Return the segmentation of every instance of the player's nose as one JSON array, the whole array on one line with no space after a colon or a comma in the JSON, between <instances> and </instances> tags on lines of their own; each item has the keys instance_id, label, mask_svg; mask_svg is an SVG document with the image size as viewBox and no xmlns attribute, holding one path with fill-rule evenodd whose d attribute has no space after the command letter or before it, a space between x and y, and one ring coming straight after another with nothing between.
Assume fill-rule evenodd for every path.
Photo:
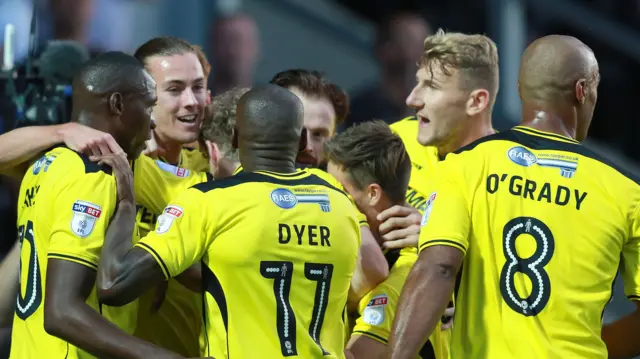
<instances>
[{"instance_id":1,"label":"player's nose","mask_svg":"<svg viewBox=\"0 0 640 359\"><path fill-rule=\"evenodd\" d=\"M416 90L415 88L409 95L406 99L406 105L410 108L414 109L418 109L422 107L424 103L419 95Z\"/></svg>"}]
</instances>

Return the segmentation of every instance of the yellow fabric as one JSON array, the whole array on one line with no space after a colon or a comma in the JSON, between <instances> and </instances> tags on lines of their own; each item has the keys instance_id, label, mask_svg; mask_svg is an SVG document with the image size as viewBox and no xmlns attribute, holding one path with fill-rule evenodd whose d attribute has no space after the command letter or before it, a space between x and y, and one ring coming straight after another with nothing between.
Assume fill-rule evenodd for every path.
<instances>
[{"instance_id":1,"label":"yellow fabric","mask_svg":"<svg viewBox=\"0 0 640 359\"><path fill-rule=\"evenodd\" d=\"M421 250L437 245L451 246L465 253L452 337L451 358L607 358L607 352L601 337L602 312L611 295L612 284L620 265L628 297L637 300L640 294L640 229L638 211L640 188L636 181L572 139L523 127L481 139L440 163L427 192L434 198L426 208L419 244Z\"/></svg>"},{"instance_id":2,"label":"yellow fabric","mask_svg":"<svg viewBox=\"0 0 640 359\"><path fill-rule=\"evenodd\" d=\"M57 147L48 152L31 166L23 178L18 205L18 222L21 244L20 290L12 334L11 358L94 358L90 354L46 333L44 327L44 302L47 277L48 259L65 260L96 269L108 225L116 204L116 184L110 168L98 166L82 156L64 147ZM86 302L106 318L127 332L132 333L135 326L137 301L122 307L100 307L94 288Z\"/></svg>"},{"instance_id":3,"label":"yellow fabric","mask_svg":"<svg viewBox=\"0 0 640 359\"><path fill-rule=\"evenodd\" d=\"M136 245L152 254L168 277L177 275L192 264L202 259L206 319L207 345L204 355L219 358L273 358L294 354L302 358L344 358L344 326L342 316L360 243L359 226L353 206L345 194L317 176L302 170L292 174L278 174L267 172L241 173L229 178L195 186L184 192L166 208L155 230ZM251 333L251 345L247 345L247 333Z\"/></svg>"}]
</instances>

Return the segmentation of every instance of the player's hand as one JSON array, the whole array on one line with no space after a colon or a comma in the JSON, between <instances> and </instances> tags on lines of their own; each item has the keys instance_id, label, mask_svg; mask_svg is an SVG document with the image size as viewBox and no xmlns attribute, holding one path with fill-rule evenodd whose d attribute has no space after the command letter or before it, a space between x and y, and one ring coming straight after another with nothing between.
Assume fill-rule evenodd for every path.
<instances>
[{"instance_id":1,"label":"player's hand","mask_svg":"<svg viewBox=\"0 0 640 359\"><path fill-rule=\"evenodd\" d=\"M441 327L440 327L442 331L450 329L453 327L453 320L455 311L455 307L450 307L446 308L443 315L441 319Z\"/></svg>"},{"instance_id":2,"label":"player's hand","mask_svg":"<svg viewBox=\"0 0 640 359\"><path fill-rule=\"evenodd\" d=\"M123 202L127 202L135 204L133 174L125 153L121 153L119 154L111 154L103 156L99 159L99 164L104 164L108 165L113 169L116 179L118 203Z\"/></svg>"},{"instance_id":3,"label":"player's hand","mask_svg":"<svg viewBox=\"0 0 640 359\"><path fill-rule=\"evenodd\" d=\"M123 153L122 149L111 135L83 125L71 122L66 124L61 127L60 134L65 145L74 151L84 153L91 156L100 156L115 153Z\"/></svg>"},{"instance_id":4,"label":"player's hand","mask_svg":"<svg viewBox=\"0 0 640 359\"><path fill-rule=\"evenodd\" d=\"M381 223L378 229L381 236L383 247L389 249L412 247L417 247L420 231L420 227L422 216L418 210L412 207L396 205L380 213L377 218Z\"/></svg>"}]
</instances>

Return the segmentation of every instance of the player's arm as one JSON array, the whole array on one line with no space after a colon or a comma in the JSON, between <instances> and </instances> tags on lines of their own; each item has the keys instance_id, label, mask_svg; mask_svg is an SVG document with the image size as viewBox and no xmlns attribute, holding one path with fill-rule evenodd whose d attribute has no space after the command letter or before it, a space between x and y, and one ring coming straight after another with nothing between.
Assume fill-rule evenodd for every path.
<instances>
[{"instance_id":1,"label":"player's arm","mask_svg":"<svg viewBox=\"0 0 640 359\"><path fill-rule=\"evenodd\" d=\"M133 194L132 174L124 158L117 156L111 156L104 160L115 168L119 202L117 211L107 233L102 251L100 264L98 269L97 292L101 303L114 306L124 305L137 298L148 289L166 279L178 275L202 257L206 244L204 239L207 235L202 224L204 213L201 209L197 190L188 190L178 197L165 211L159 219L157 230L141 240L135 247L132 246L131 235L135 220L135 202Z\"/></svg>"},{"instance_id":2,"label":"player's arm","mask_svg":"<svg viewBox=\"0 0 640 359\"><path fill-rule=\"evenodd\" d=\"M182 358L180 356L160 348L127 334L112 323L108 321L86 303L86 301L95 285L96 271L84 265L65 260L55 259L49 259L48 263L45 305L44 327L47 333L62 339L98 357L113 358Z\"/></svg>"},{"instance_id":3,"label":"player's arm","mask_svg":"<svg viewBox=\"0 0 640 359\"><path fill-rule=\"evenodd\" d=\"M387 357L387 345L366 336L360 335L352 336L345 349L345 357L352 359L383 359Z\"/></svg>"},{"instance_id":4,"label":"player's arm","mask_svg":"<svg viewBox=\"0 0 640 359\"><path fill-rule=\"evenodd\" d=\"M20 259L20 243L17 241L11 250L0 264L0 328L8 327L11 325L14 314L17 294L19 286L18 282Z\"/></svg>"},{"instance_id":5,"label":"player's arm","mask_svg":"<svg viewBox=\"0 0 640 359\"><path fill-rule=\"evenodd\" d=\"M113 212L115 200L113 179L102 169L85 167L85 174L78 170L70 171L66 177L59 179L54 189L56 194L55 208L60 209L51 213L52 232L49 241L44 308L44 328L49 334L60 338L98 357L117 358L161 357L168 358L180 358L173 354L130 336L103 317L86 302L95 285L98 258L109 218ZM27 223L24 230L33 236L32 223Z\"/></svg>"},{"instance_id":6,"label":"player's arm","mask_svg":"<svg viewBox=\"0 0 640 359\"><path fill-rule=\"evenodd\" d=\"M625 293L629 299L635 302L636 306L634 312L610 324L604 326L602 330L602 337L607 346L610 358L625 358L640 355L640 340L638 340L640 329L640 205L631 214L631 224L630 229L631 237L623 247L621 259L621 273L624 283Z\"/></svg>"},{"instance_id":7,"label":"player's arm","mask_svg":"<svg viewBox=\"0 0 640 359\"><path fill-rule=\"evenodd\" d=\"M19 128L0 135L0 171L3 172L16 167L21 167L21 174L26 170L28 161L50 147L64 142L69 148L81 152L91 149L91 153L97 155L105 153L118 152L122 151L115 141L110 135L76 123L68 123L63 125L43 126L34 126Z\"/></svg>"},{"instance_id":8,"label":"player's arm","mask_svg":"<svg viewBox=\"0 0 640 359\"><path fill-rule=\"evenodd\" d=\"M357 262L352 279L349 293L348 304L348 308L352 311L356 309L359 302L366 294L386 279L389 274L388 264L376 240L368 226L364 225L360 227L361 231L361 243L359 248Z\"/></svg>"},{"instance_id":9,"label":"player's arm","mask_svg":"<svg viewBox=\"0 0 640 359\"><path fill-rule=\"evenodd\" d=\"M442 179L435 186L436 196L425 211L419 242L420 254L407 279L402 292L389 343L392 359L413 359L435 328L452 296L454 290L457 274L462 264L468 245L468 237L470 229L470 216L467 204L460 189L450 181Z\"/></svg>"}]
</instances>

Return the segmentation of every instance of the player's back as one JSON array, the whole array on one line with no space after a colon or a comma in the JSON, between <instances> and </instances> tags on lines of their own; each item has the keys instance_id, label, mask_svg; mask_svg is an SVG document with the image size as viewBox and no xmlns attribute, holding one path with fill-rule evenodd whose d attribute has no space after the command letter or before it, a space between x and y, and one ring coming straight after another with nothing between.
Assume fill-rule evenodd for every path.
<instances>
[{"instance_id":1,"label":"player's back","mask_svg":"<svg viewBox=\"0 0 640 359\"><path fill-rule=\"evenodd\" d=\"M62 340L47 334L44 327L44 306L47 278L48 259L65 260L96 269L104 233L115 207L116 199L115 181L109 169L90 162L87 158L64 147L57 147L48 152L31 166L23 178L18 205L18 226L21 244L20 288L13 325L11 358L94 358L88 354ZM87 300L88 304L126 330L132 332L135 322L131 314L136 306L135 302L122 308L99 308L94 289Z\"/></svg>"},{"instance_id":2,"label":"player's back","mask_svg":"<svg viewBox=\"0 0 640 359\"><path fill-rule=\"evenodd\" d=\"M451 351L451 358L607 358L606 347L600 338L603 310L611 295L612 285L620 263L621 254L628 250L637 265L637 242L630 243L640 196L638 183L608 162L571 139L522 127L476 141L445 160L439 174L447 177L446 181L462 191L463 203L467 202L470 218L468 239L444 238L466 252L459 292ZM422 223L435 223L448 214L432 211ZM438 242L438 238L421 238L421 247ZM624 281L638 283L635 268ZM637 283L631 293L638 292Z\"/></svg>"},{"instance_id":3,"label":"player's back","mask_svg":"<svg viewBox=\"0 0 640 359\"><path fill-rule=\"evenodd\" d=\"M213 323L208 317L209 347L205 354L220 357L221 352L215 343L226 345L222 350L230 358L275 358L293 356L304 358L342 358L344 345L344 325L342 318L360 241L359 226L353 206L346 195L319 177L303 170L293 174L281 175L266 172L254 173L242 173L227 179L198 185L193 188L205 192L204 197L210 205L218 207L217 218L209 217L213 222L212 242L203 260L203 275L207 312L220 311L223 323Z\"/></svg>"}]
</instances>

